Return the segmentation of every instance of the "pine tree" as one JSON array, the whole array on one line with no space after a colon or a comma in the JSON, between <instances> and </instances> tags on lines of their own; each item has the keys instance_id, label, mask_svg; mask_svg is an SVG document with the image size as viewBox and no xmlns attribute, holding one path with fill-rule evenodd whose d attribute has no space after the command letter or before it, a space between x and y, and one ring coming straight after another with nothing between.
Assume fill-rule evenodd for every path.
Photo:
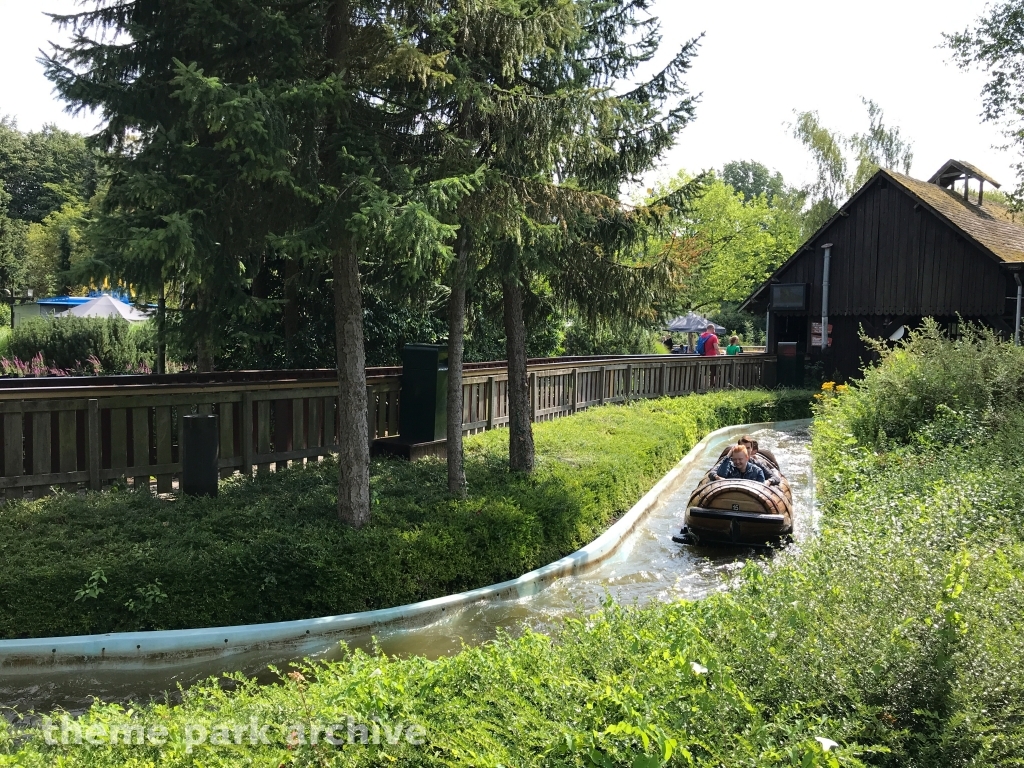
<instances>
[{"instance_id":1,"label":"pine tree","mask_svg":"<svg viewBox=\"0 0 1024 768\"><path fill-rule=\"evenodd\" d=\"M514 205L524 223L518 238L507 243L499 264L506 305L505 317L509 379L510 469L531 472L534 458L526 369L525 328L522 309L523 294L536 279L548 283L562 301L588 316L640 315L653 309L675 278L671 254L649 252L653 233L666 222L669 211L682 209L701 181L645 207L633 208L620 201L620 188L650 170L692 117L694 105L682 79L696 50L696 39L683 44L666 67L646 81L620 93L618 88L655 55L660 39L657 19L648 15L648 0L579 0L575 4L579 33L567 41L559 56L544 58L534 70L521 74L524 81L540 86L524 103L535 114L545 114L548 141L537 168L521 162L529 146L510 164Z\"/></svg>"},{"instance_id":2,"label":"pine tree","mask_svg":"<svg viewBox=\"0 0 1024 768\"><path fill-rule=\"evenodd\" d=\"M538 276L558 286L562 300L584 307L588 313L638 312L651 304L655 285L671 276L664 262L646 266L636 258L656 217L649 212L626 211L617 199L621 183L649 169L693 113L678 78L688 65L695 44L689 42L663 72L630 93L614 95L619 80L651 58L657 46L656 24L638 19L648 4L558 0L485 2L453 2L433 40L448 52L447 70L451 76L446 88L435 90L430 115L448 137L446 160L465 175L473 171L481 181L456 211L459 230L449 277L449 373L447 447L449 491L463 493L465 481L462 459L462 365L466 291L481 266L502 285L507 356L509 368L510 466L528 473L533 465L525 344L524 294ZM677 98L664 115L660 109L670 98Z\"/></svg>"},{"instance_id":3,"label":"pine tree","mask_svg":"<svg viewBox=\"0 0 1024 768\"><path fill-rule=\"evenodd\" d=\"M415 271L450 257L453 228L438 221L431 211L465 189L460 180L421 181L408 161L421 157L420 94L442 75L443 58L421 52L424 7L416 2L383 4L350 0L302 3L236 0L215 5L175 0L109 0L94 10L61 19L77 30L72 43L49 59L49 73L64 97L79 107L98 109L109 122L96 140L110 150L107 203L95 235L115 255L105 267L123 281L150 292L167 283L175 286L184 309L182 329L196 338L204 364L210 360L223 320L262 310L250 290L255 270L270 249L286 258L326 260L332 267L339 390L339 518L357 527L367 523L370 514L366 398L359 259L369 250L383 251Z\"/></svg>"}]
</instances>

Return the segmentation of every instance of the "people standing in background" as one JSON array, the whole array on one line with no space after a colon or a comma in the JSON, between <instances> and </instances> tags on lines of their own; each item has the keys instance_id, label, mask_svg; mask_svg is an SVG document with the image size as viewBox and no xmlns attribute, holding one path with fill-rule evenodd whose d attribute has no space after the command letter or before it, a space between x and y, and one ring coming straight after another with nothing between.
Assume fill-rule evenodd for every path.
<instances>
[{"instance_id":1,"label":"people standing in background","mask_svg":"<svg viewBox=\"0 0 1024 768\"><path fill-rule=\"evenodd\" d=\"M740 345L738 336L734 335L729 338L729 344L726 349L726 354L731 356L739 354L743 351Z\"/></svg>"},{"instance_id":2,"label":"people standing in background","mask_svg":"<svg viewBox=\"0 0 1024 768\"><path fill-rule=\"evenodd\" d=\"M719 356L719 340L715 332L715 325L708 323L705 333L701 335L697 345L699 355L706 356Z\"/></svg>"}]
</instances>

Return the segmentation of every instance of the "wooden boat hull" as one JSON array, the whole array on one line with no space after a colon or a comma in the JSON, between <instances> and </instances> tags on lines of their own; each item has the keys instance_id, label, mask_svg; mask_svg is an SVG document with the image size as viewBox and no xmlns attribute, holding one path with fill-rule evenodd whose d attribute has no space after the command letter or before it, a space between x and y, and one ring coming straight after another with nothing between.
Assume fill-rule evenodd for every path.
<instances>
[{"instance_id":1,"label":"wooden boat hull","mask_svg":"<svg viewBox=\"0 0 1024 768\"><path fill-rule=\"evenodd\" d=\"M753 481L736 479L710 480L710 469L691 496L687 506L684 529L673 540L691 544L719 544L739 546L771 546L787 541L793 532L792 493L784 476L780 485L771 486Z\"/></svg>"}]
</instances>

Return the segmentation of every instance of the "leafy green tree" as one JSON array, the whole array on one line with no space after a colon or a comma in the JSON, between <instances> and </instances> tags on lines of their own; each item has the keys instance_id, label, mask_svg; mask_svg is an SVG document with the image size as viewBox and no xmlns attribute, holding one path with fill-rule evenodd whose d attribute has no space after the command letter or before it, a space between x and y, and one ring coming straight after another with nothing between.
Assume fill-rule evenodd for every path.
<instances>
[{"instance_id":1,"label":"leafy green tree","mask_svg":"<svg viewBox=\"0 0 1024 768\"><path fill-rule=\"evenodd\" d=\"M848 161L843 151L844 137L822 126L817 111L799 112L793 128L793 134L811 154L816 167L817 178L808 188L811 202L805 221L805 230L809 235L834 214L847 194L848 189Z\"/></svg>"},{"instance_id":2,"label":"leafy green tree","mask_svg":"<svg viewBox=\"0 0 1024 768\"><path fill-rule=\"evenodd\" d=\"M61 19L74 28L73 43L48 59L49 73L60 92L76 106L98 109L109 121L97 140L111 150L105 164L110 186L94 233L108 262L95 264L145 293L172 285L180 306L181 336L194 336L201 368L210 367L225 327L244 325L273 306L254 292L255 277L269 255L329 265L332 274L335 342L339 384L339 518L357 527L369 520L367 413L360 259L379 252L409 274L424 273L449 255L453 230L432 215L465 191L462 182L421 180L410 162L430 155L422 136L422 93L443 74L444 55L425 55L419 46L427 9L415 2L386 4L341 0L301 3L240 0L221 4L106 0L95 9ZM148 43L144 46L122 46L116 34Z\"/></svg>"},{"instance_id":3,"label":"leafy green tree","mask_svg":"<svg viewBox=\"0 0 1024 768\"><path fill-rule=\"evenodd\" d=\"M66 204L89 199L96 191L97 177L95 159L82 136L64 131L50 125L37 132L21 133L13 120L4 117L0 122L0 177L11 197L9 213L12 217L33 222L40 222Z\"/></svg>"},{"instance_id":4,"label":"leafy green tree","mask_svg":"<svg viewBox=\"0 0 1024 768\"><path fill-rule=\"evenodd\" d=\"M524 82L543 85L533 111L548 110L546 143L537 143L530 131L517 134L526 150L509 165L508 176L524 180L505 209L522 223L515 238L502 243L493 262L502 284L509 379L510 466L514 471L531 472L534 456L526 374L525 323L522 308L532 284L549 285L558 300L587 318L650 315L662 292L673 280L673 262L652 237L672 209L679 209L693 188L680 189L648 206L630 207L618 200L621 187L651 169L693 116L694 104L683 81L697 46L696 39L683 43L664 68L625 91L619 85L630 79L653 58L660 40L659 21L649 14L647 1L581 0L575 4L580 34L568 39L561 55L543 59L534 71L520 76Z\"/></svg>"},{"instance_id":5,"label":"leafy green tree","mask_svg":"<svg viewBox=\"0 0 1024 768\"><path fill-rule=\"evenodd\" d=\"M869 121L868 131L850 136L849 145L855 156L856 166L849 190L851 194L858 189L880 168L884 168L909 174L913 158L912 145L910 141L904 139L898 127L887 127L884 122L884 114L878 104L872 100L861 98L868 113Z\"/></svg>"},{"instance_id":6,"label":"leafy green tree","mask_svg":"<svg viewBox=\"0 0 1024 768\"><path fill-rule=\"evenodd\" d=\"M769 203L774 203L776 199L788 193L781 173L777 171L773 172L767 166L755 161L735 161L724 164L720 176L721 180L749 200L761 195L765 196Z\"/></svg>"},{"instance_id":7,"label":"leafy green tree","mask_svg":"<svg viewBox=\"0 0 1024 768\"><path fill-rule=\"evenodd\" d=\"M987 6L983 15L961 32L944 35L945 45L951 51L954 62L962 69L978 69L986 73L986 80L981 90L982 104L981 118L1002 128L1010 146L1016 150L1019 160L1013 166L1017 176L1017 186L1008 199L1018 211L1024 203L1024 131L1021 126L1022 105L1024 105L1024 0L1004 0Z\"/></svg>"},{"instance_id":8,"label":"leafy green tree","mask_svg":"<svg viewBox=\"0 0 1024 768\"><path fill-rule=\"evenodd\" d=\"M25 267L25 284L34 289L36 297L51 294L65 295L82 286L73 283L69 277L72 271L91 259L92 255L84 236L85 221L89 208L76 198L50 214L40 223L31 223L28 228Z\"/></svg>"},{"instance_id":9,"label":"leafy green tree","mask_svg":"<svg viewBox=\"0 0 1024 768\"><path fill-rule=\"evenodd\" d=\"M805 215L804 234L810 236L834 214L845 199L854 193L880 167L909 174L913 156L911 142L903 137L899 128L886 126L882 109L872 100L861 98L868 114L869 124L868 130L848 137L822 126L818 113L811 111L796 113L796 120L792 127L793 136L800 141L811 154L817 170L817 178L808 188L811 204Z\"/></svg>"},{"instance_id":10,"label":"leafy green tree","mask_svg":"<svg viewBox=\"0 0 1024 768\"><path fill-rule=\"evenodd\" d=\"M714 177L705 186L703 194L692 201L685 213L675 218L669 246L681 252L681 261L687 264L687 276L676 298L674 310L678 312L693 311L704 314L717 312L724 303L741 301L777 267L789 257L801 241L801 220L791 207L772 204L765 193L748 198L721 179ZM692 178L682 172L666 186L669 190L690 184ZM781 191L774 199L783 203L787 199Z\"/></svg>"},{"instance_id":11,"label":"leafy green tree","mask_svg":"<svg viewBox=\"0 0 1024 768\"><path fill-rule=\"evenodd\" d=\"M11 218L8 214L11 197L6 191L3 182L0 180L0 290L19 291L23 284L25 268L24 264L27 240L28 224L16 218Z\"/></svg>"},{"instance_id":12,"label":"leafy green tree","mask_svg":"<svg viewBox=\"0 0 1024 768\"><path fill-rule=\"evenodd\" d=\"M558 91L566 77L544 78L544 71L560 60L578 33L578 4L556 0L523 2L454 2L435 26L435 51L446 55L446 72L450 78L433 92L426 112L434 119L428 125L444 149L440 157L441 175L456 174L473 178L472 190L451 214L458 227L448 274L448 339L447 448L450 492L461 495L465 489L462 441L462 369L466 331L467 295L481 267L509 251L509 245L530 237L531 221L522 201L529 187L550 170L550 160L559 152L557 121L566 118L567 105L577 105L580 97ZM519 444L522 427L517 409L510 430L514 444ZM516 382L520 378L517 362L510 363L510 374ZM517 387L509 395L514 401L521 395Z\"/></svg>"}]
</instances>

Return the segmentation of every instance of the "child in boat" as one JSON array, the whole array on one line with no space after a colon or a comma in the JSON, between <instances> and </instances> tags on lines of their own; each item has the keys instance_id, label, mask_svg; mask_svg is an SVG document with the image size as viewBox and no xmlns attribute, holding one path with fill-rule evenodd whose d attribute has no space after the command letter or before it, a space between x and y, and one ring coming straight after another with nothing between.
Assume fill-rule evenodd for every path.
<instances>
[{"instance_id":1,"label":"child in boat","mask_svg":"<svg viewBox=\"0 0 1024 768\"><path fill-rule=\"evenodd\" d=\"M746 447L748 454L748 461L752 462L761 468L766 478L767 485L779 485L781 482L781 475L769 460L759 453L759 445L757 440L749 435L745 435L740 438L738 444Z\"/></svg>"},{"instance_id":2,"label":"child in boat","mask_svg":"<svg viewBox=\"0 0 1024 768\"><path fill-rule=\"evenodd\" d=\"M736 445L731 448L729 455L709 476L711 480L726 479L740 479L756 481L762 483L766 483L765 474L761 468L749 460L747 450L743 445Z\"/></svg>"}]
</instances>

